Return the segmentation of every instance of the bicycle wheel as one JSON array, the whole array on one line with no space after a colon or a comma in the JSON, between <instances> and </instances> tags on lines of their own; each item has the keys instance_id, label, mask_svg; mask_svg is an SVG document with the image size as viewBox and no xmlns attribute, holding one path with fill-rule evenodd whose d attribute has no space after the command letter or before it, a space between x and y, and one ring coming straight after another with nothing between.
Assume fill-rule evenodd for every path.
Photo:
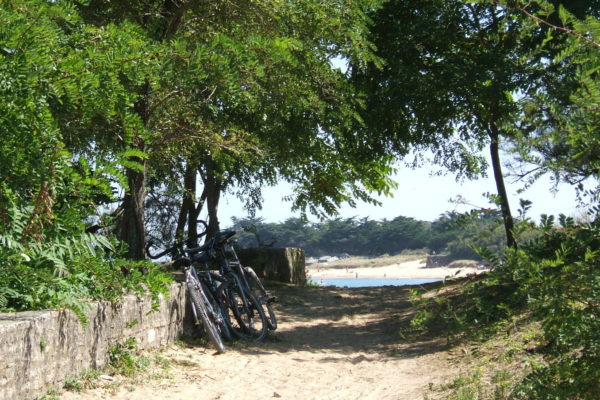
<instances>
[{"instance_id":1,"label":"bicycle wheel","mask_svg":"<svg viewBox=\"0 0 600 400\"><path fill-rule=\"evenodd\" d=\"M270 295L266 290L255 272L251 267L243 267L250 289L262 306L267 320L269 330L277 330L277 321L275 313L273 309L273 304L276 300L274 296Z\"/></svg>"},{"instance_id":2,"label":"bicycle wheel","mask_svg":"<svg viewBox=\"0 0 600 400\"><path fill-rule=\"evenodd\" d=\"M198 282L192 281L193 282L187 281L188 291L196 319L196 321L201 320L207 334L217 350L220 354L225 352L225 348L219 332L214 323L209 316L209 314L205 300L205 296L200 292L202 289Z\"/></svg>"},{"instance_id":3,"label":"bicycle wheel","mask_svg":"<svg viewBox=\"0 0 600 400\"><path fill-rule=\"evenodd\" d=\"M264 340L268 331L268 323L264 312L259 302L253 294L246 288L243 289L239 286L226 284L221 287L222 298L226 305L228 310L228 321L230 325L231 331L234 335L244 340L260 342Z\"/></svg>"},{"instance_id":4,"label":"bicycle wheel","mask_svg":"<svg viewBox=\"0 0 600 400\"><path fill-rule=\"evenodd\" d=\"M230 325L227 321L227 312L223 308L221 304L215 297L215 293L212 292L209 287L204 281L200 280L200 284L203 290L206 295L209 305L209 316L213 321L220 335L225 341L230 342L233 338L229 326Z\"/></svg>"}]
</instances>

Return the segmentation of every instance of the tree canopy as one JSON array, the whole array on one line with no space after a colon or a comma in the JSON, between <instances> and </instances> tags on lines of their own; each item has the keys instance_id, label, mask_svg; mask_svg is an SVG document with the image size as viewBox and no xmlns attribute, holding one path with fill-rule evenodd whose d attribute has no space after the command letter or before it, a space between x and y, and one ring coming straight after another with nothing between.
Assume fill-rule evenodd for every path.
<instances>
[{"instance_id":1,"label":"tree canopy","mask_svg":"<svg viewBox=\"0 0 600 400\"><path fill-rule=\"evenodd\" d=\"M430 149L434 155L433 161L462 176L475 177L482 173L486 161L478 155L483 146L488 146L497 192L496 198L503 215L508 245L516 246L513 234L513 219L504 183L504 173L500 155L501 147L521 153L523 160L536 161L530 150L535 147L539 153L546 153L546 168L535 170L540 173L549 171L549 163L559 168L560 146L552 144L561 139L549 139L549 132L565 127L556 114L570 115L574 104L572 94L582 89L597 86L586 78L576 78L572 59L564 63L565 52L578 36L566 37L564 28L557 36L551 31L559 25L541 24L533 15L543 10L551 22L560 18L553 4L542 2L526 3L521 7L512 2L481 1L471 2L392 0L386 2L372 14L374 24L370 36L383 63L356 64L352 70L353 81L365 92L366 106L362 113L370 139L376 147L402 156L412 149ZM595 8L588 2L566 2L585 22L572 16L564 21L569 26L576 24L583 30L593 30ZM530 95L545 102L544 109L527 123L525 115L533 115L534 101L523 101ZM572 152L563 149L564 157L572 159L578 150L574 147ZM538 132L536 141L531 134L532 130Z\"/></svg>"},{"instance_id":2,"label":"tree canopy","mask_svg":"<svg viewBox=\"0 0 600 400\"><path fill-rule=\"evenodd\" d=\"M234 219L232 229L236 230L237 245L243 248L258 247L300 247L311 257L330 255L378 256L386 254L397 254L407 251L433 252L447 254L457 259L464 258L481 259L472 248L477 247L487 247L499 255L504 248L501 229L501 216L496 212L479 212L467 217L456 212L447 212L433 222L421 221L409 217L398 216L388 220L372 220L368 218L333 218L313 223L297 218L291 218L281 223L266 223L260 219L252 218Z\"/></svg>"},{"instance_id":3,"label":"tree canopy","mask_svg":"<svg viewBox=\"0 0 600 400\"><path fill-rule=\"evenodd\" d=\"M148 225L170 238L187 228L189 236L195 232L195 222L202 207L209 208L211 231L218 229L218 206L221 193L236 189L250 208L260 206L262 187L284 179L294 185L290 198L295 208L322 216L334 214L340 204L358 199L373 202L370 192L390 193L393 160L415 150L432 149L437 162L471 178L482 172L483 161L476 151L489 144L506 225L513 219L502 187L503 175L498 154L501 138L539 171L549 171L573 183L596 174L594 142L582 137L595 137L595 69L597 16L592 5L570 3L571 14L543 1L527 7L515 3L396 0L385 2L332 0L285 3L267 1L229 6L222 4L166 1L151 4L119 1L50 2L10 1L2 10L6 21L2 37L2 147L3 205L14 199L33 207L29 231L40 230L65 209L89 223L108 207L101 223L112 230L127 246L129 258L143 258ZM331 66L336 56L350 61L347 73ZM553 29L564 19L564 29Z\"/></svg>"},{"instance_id":4,"label":"tree canopy","mask_svg":"<svg viewBox=\"0 0 600 400\"><path fill-rule=\"evenodd\" d=\"M372 202L369 191L387 191L392 184L388 178L391 160L388 155L367 156L359 138L352 134L359 104L343 73L331 67L330 60L340 55L365 60L373 59L366 38L366 13L374 4L333 0L328 2L305 1L292 4L266 1L228 7L207 2L172 2L146 3L114 1L69 2L11 1L3 11L7 14L2 57L8 62L3 64L8 80L2 104L7 107L5 152L18 158L5 160L2 171L12 190L19 190L24 200L33 199L36 191L47 197L46 212L49 216L58 200L50 195L47 178L55 173L58 159L70 162L69 174L76 171L96 180L93 198L87 203L115 208L114 232L128 245L128 257L143 258L145 232L145 201L149 187L158 199L163 192L187 202L188 225L194 218L189 203L203 197L196 194L196 179L201 176L214 230L218 228L217 209L220 193L237 184L252 205L260 203L260 187L282 178L294 184L294 207L319 213L331 213L343 202L353 202L356 197ZM40 21L34 30L26 20ZM185 174L189 176L187 188L182 181ZM113 193L116 187L122 188L125 194Z\"/></svg>"}]
</instances>

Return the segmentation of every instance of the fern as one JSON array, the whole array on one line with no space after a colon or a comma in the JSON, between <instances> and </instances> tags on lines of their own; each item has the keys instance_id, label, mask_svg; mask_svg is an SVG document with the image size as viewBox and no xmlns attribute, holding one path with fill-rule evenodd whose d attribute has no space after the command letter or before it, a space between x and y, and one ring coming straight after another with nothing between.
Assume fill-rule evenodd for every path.
<instances>
[{"instance_id":1,"label":"fern","mask_svg":"<svg viewBox=\"0 0 600 400\"><path fill-rule=\"evenodd\" d=\"M0 311L15 311L48 308L70 308L84 321L87 301L96 299L117 301L122 295L128 292L143 293L150 292L154 300L158 302L158 294L166 292L170 280L151 263L141 263L138 268L149 271L145 275L139 272L123 275L121 266L127 262L119 258L116 252L116 243L101 235L84 233L81 224L67 219L55 220L53 225L45 227L42 232L43 240L24 240L23 233L32 207L18 207L13 204L9 208L8 215L11 223L2 227L0 233Z\"/></svg>"}]
</instances>

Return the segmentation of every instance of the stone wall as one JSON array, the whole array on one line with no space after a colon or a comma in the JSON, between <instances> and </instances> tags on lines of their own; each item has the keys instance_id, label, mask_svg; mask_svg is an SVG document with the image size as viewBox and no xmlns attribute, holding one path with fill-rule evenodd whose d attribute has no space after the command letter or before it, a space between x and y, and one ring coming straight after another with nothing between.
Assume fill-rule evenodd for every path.
<instances>
[{"instance_id":1,"label":"stone wall","mask_svg":"<svg viewBox=\"0 0 600 400\"><path fill-rule=\"evenodd\" d=\"M85 370L101 367L108 362L108 347L132 337L136 339L139 349L154 348L165 345L179 337L183 333L186 310L186 291L183 283L174 283L170 289L169 299L161 298L157 311L152 310L151 299L147 297L127 296L121 303L113 305L108 302L92 303L86 313L89 322L82 323L74 313L68 310L56 311L43 311L12 313L0 313L0 399L28 400L44 394L52 387L61 387L67 378L80 376Z\"/></svg>"},{"instance_id":2,"label":"stone wall","mask_svg":"<svg viewBox=\"0 0 600 400\"><path fill-rule=\"evenodd\" d=\"M238 250L238 255L242 264L246 266L250 266L254 268L258 276L263 279L301 285L306 284L305 257L304 250L297 248L251 248Z\"/></svg>"},{"instance_id":3,"label":"stone wall","mask_svg":"<svg viewBox=\"0 0 600 400\"><path fill-rule=\"evenodd\" d=\"M193 329L186 299L187 293L184 282L171 285L169 298L161 297L157 310L153 311L150 297L127 296L118 305L107 302L92 303L85 313L88 321L84 323L70 310L37 311L14 313L0 313L0 400L30 400L45 394L49 389L62 387L66 379L78 377L87 370L104 366L108 361L109 348L132 337L136 339L138 349L156 348L170 343L187 331ZM243 264L253 266L262 278L304 285L306 279L304 251L300 249L283 248L279 249L253 249L241 251L239 255Z\"/></svg>"}]
</instances>

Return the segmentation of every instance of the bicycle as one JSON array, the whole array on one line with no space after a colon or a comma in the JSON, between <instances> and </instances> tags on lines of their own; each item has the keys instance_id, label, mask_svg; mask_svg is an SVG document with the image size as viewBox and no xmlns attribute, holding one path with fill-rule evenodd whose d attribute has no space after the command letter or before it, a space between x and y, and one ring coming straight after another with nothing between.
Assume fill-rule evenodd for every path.
<instances>
[{"instance_id":1,"label":"bicycle","mask_svg":"<svg viewBox=\"0 0 600 400\"><path fill-rule=\"evenodd\" d=\"M248 284L248 280L234 270L225 250L229 244L229 239L234 235L236 231L223 231L217 233L203 245L195 248L185 250L194 262L204 264L204 270L199 273L199 277L206 285L213 295L221 304L223 310L227 310L225 320L234 335L244 340L259 341L264 340L268 332L270 325L261 301L255 295Z\"/></svg>"},{"instance_id":2,"label":"bicycle","mask_svg":"<svg viewBox=\"0 0 600 400\"><path fill-rule=\"evenodd\" d=\"M271 295L265 288L260 279L252 267L246 267L242 266L234 247L230 241L226 241L223 246L223 253L229 265L238 275L242 283L249 288L259 301L267 318L268 328L270 330L277 330L277 321L275 313L273 309L273 304L277 301L276 297Z\"/></svg>"},{"instance_id":3,"label":"bicycle","mask_svg":"<svg viewBox=\"0 0 600 400\"><path fill-rule=\"evenodd\" d=\"M146 247L146 252L151 259L157 259L166 255L171 255L174 267L182 267L185 274L185 279L195 323L197 325L202 324L211 341L219 354L225 353L226 349L223 342L223 338L228 341L232 339L228 324L222 307L199 277L197 272L190 258L186 257L184 246L187 241L181 241L162 252L158 254L150 254L151 241ZM196 236L194 239L202 237L205 233Z\"/></svg>"}]
</instances>

